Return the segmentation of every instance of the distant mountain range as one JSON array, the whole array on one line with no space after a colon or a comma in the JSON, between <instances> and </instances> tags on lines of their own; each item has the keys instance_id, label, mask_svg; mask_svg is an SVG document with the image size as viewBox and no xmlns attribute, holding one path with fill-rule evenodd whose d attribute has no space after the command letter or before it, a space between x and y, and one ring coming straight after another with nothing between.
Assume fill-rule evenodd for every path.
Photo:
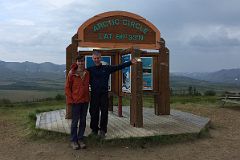
<instances>
[{"instance_id":1,"label":"distant mountain range","mask_svg":"<svg viewBox=\"0 0 240 160\"><path fill-rule=\"evenodd\" d=\"M62 90L64 88L65 78L65 65L59 65L48 62L37 64L39 63L28 62L28 61L20 63L21 62L8 62L0 61L0 89L32 89L41 90L58 89ZM240 68L238 69L226 69L215 72L207 73L197 73L199 72L191 73L170 73L170 84L172 88L186 88L191 85L201 89L202 90L214 89L215 90L231 90L235 88L240 88Z\"/></svg>"},{"instance_id":2,"label":"distant mountain range","mask_svg":"<svg viewBox=\"0 0 240 160\"><path fill-rule=\"evenodd\" d=\"M20 63L21 62L8 62L0 61L0 89L36 89L36 90L41 89L63 89L65 78L65 65L59 65L48 62L37 64L39 63L28 62L28 61Z\"/></svg>"},{"instance_id":3,"label":"distant mountain range","mask_svg":"<svg viewBox=\"0 0 240 160\"><path fill-rule=\"evenodd\" d=\"M28 61L20 63L21 62L8 62L0 61L0 66L1 70L5 70L4 69L13 71L17 72L34 73L44 72L53 73L60 73L60 74L64 73L65 69L65 65L60 65L54 64L49 62L39 63L28 62Z\"/></svg>"},{"instance_id":4,"label":"distant mountain range","mask_svg":"<svg viewBox=\"0 0 240 160\"><path fill-rule=\"evenodd\" d=\"M173 75L178 76L182 76L205 81L212 82L217 83L215 82L230 84L234 84L240 86L240 68L235 68L237 69L224 69L214 72L208 72L202 73L198 72L190 73L172 73Z\"/></svg>"}]
</instances>

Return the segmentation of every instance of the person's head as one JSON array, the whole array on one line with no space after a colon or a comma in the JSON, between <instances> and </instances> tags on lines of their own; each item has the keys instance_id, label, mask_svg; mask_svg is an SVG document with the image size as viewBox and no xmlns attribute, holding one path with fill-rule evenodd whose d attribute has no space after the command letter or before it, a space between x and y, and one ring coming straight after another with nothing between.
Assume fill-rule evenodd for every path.
<instances>
[{"instance_id":1,"label":"person's head","mask_svg":"<svg viewBox=\"0 0 240 160\"><path fill-rule=\"evenodd\" d=\"M80 55L76 58L76 62L77 66L81 68L82 69L86 68L85 67L85 60L84 56Z\"/></svg>"},{"instance_id":2,"label":"person's head","mask_svg":"<svg viewBox=\"0 0 240 160\"><path fill-rule=\"evenodd\" d=\"M100 53L96 51L95 50L92 54L92 59L97 67L98 66L101 64L101 53Z\"/></svg>"}]
</instances>

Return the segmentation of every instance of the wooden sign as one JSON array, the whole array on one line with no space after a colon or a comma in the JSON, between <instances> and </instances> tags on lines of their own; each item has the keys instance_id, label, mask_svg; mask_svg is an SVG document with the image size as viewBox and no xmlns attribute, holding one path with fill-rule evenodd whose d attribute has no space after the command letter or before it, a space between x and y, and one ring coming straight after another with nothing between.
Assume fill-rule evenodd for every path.
<instances>
[{"instance_id":1,"label":"wooden sign","mask_svg":"<svg viewBox=\"0 0 240 160\"><path fill-rule=\"evenodd\" d=\"M160 31L151 23L145 19L135 14L127 12L121 11L114 11L112 12L108 12L95 16L84 23L78 30L78 39L80 47L90 47L113 48L128 48L136 46L136 47L150 49L159 49Z\"/></svg>"}]
</instances>

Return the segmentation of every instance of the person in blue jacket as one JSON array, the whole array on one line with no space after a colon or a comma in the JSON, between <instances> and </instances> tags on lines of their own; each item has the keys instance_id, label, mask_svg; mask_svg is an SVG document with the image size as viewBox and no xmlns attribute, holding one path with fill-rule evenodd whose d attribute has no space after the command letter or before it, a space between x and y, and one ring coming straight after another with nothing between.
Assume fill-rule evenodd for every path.
<instances>
[{"instance_id":1,"label":"person in blue jacket","mask_svg":"<svg viewBox=\"0 0 240 160\"><path fill-rule=\"evenodd\" d=\"M131 61L118 65L103 65L101 62L101 53L94 51L92 55L92 58L95 64L96 65L88 68L87 69L90 74L91 97L90 104L90 108L89 110L91 118L90 125L90 127L92 130L91 136L92 135L98 136L98 133L101 138L105 138L105 134L107 133L108 115L108 101L109 103L108 96L108 82L110 74L117 71L136 63L138 61L135 59L131 59ZM100 124L99 121L99 116L100 118ZM100 117L100 113L101 111L101 115Z\"/></svg>"}]
</instances>

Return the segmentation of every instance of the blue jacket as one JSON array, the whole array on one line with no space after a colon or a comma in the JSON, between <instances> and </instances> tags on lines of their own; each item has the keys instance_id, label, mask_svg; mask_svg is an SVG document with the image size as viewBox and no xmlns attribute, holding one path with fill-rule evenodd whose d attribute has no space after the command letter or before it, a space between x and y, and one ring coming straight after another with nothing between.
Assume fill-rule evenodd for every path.
<instances>
[{"instance_id":1,"label":"blue jacket","mask_svg":"<svg viewBox=\"0 0 240 160\"><path fill-rule=\"evenodd\" d=\"M90 72L90 78L91 92L92 94L97 93L104 93L108 92L108 82L110 74L114 72L122 69L131 65L132 64L131 61L118 65L105 65L93 66L86 69Z\"/></svg>"}]
</instances>

